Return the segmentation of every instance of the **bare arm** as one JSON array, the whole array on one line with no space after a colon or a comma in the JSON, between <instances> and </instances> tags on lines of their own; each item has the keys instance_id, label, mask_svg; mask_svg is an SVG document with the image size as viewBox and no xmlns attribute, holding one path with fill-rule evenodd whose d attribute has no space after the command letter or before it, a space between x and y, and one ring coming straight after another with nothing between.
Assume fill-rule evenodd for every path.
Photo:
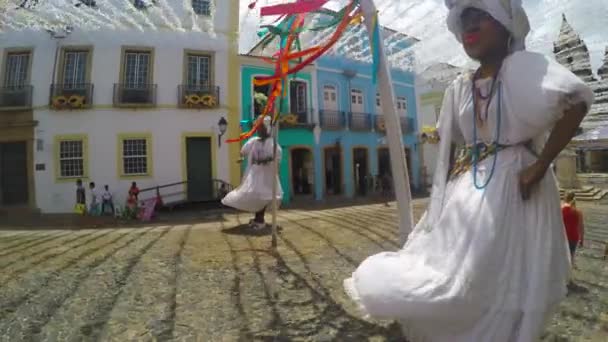
<instances>
[{"instance_id":1,"label":"bare arm","mask_svg":"<svg viewBox=\"0 0 608 342\"><path fill-rule=\"evenodd\" d=\"M580 245L583 246L584 242L584 231L585 233L584 224L584 218L582 212L579 210L578 209L579 225L578 223L580 240Z\"/></svg>"},{"instance_id":2,"label":"bare arm","mask_svg":"<svg viewBox=\"0 0 608 342\"><path fill-rule=\"evenodd\" d=\"M587 107L583 102L571 107L565 111L563 116L555 125L546 143L544 148L536 162L521 172L519 183L522 197L525 201L530 197L533 186L542 179L553 161L557 156L567 145L575 134L580 124L587 112Z\"/></svg>"},{"instance_id":3,"label":"bare arm","mask_svg":"<svg viewBox=\"0 0 608 342\"><path fill-rule=\"evenodd\" d=\"M587 105L580 103L565 111L564 115L562 117L556 124L538 160L546 169L550 165L560 152L564 149L574 136L576 132L587 112Z\"/></svg>"}]
</instances>

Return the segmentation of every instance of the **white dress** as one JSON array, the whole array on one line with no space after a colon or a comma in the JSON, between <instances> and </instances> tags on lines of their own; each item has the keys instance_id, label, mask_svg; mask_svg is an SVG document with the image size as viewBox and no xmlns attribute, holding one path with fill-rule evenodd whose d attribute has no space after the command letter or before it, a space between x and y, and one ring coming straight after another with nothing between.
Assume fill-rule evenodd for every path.
<instances>
[{"instance_id":1,"label":"white dress","mask_svg":"<svg viewBox=\"0 0 608 342\"><path fill-rule=\"evenodd\" d=\"M447 182L450 143L473 143L472 75L461 75L446 91L438 129L441 138L438 164L433 184L430 207L408 238L403 248L397 252L384 252L367 258L344 283L346 292L357 302L364 313L375 318L398 319L403 325L405 334L412 341L479 342L530 342L538 339L551 312L565 295L569 269L569 257L561 215L558 189L551 169L536 186L530 199L523 202L518 186L518 173L535 161L534 153L522 145L532 139L538 151L549 131L569 104L582 101L590 105L593 97L589 88L568 70L539 54L522 51L509 56L504 62L499 78L501 113L499 144L512 146L498 152L494 175L484 190L475 189L471 170ZM492 141L496 138L497 98L495 94L488 111L487 128L478 130L478 138ZM477 185L484 184L493 163L492 155L478 165Z\"/></svg>"},{"instance_id":2,"label":"white dress","mask_svg":"<svg viewBox=\"0 0 608 342\"><path fill-rule=\"evenodd\" d=\"M248 164L247 169L242 182L238 187L226 195L222 201L223 204L243 211L252 212L257 212L269 205L272 200L272 192L273 180L276 179L277 183L277 192L276 196L279 204L283 194L278 176L274 173L272 161L263 165L256 162L273 157L273 141L272 137L262 140L258 137L253 137L244 144L241 150L241 154L247 156ZM282 151L280 146L277 146L277 161L280 165Z\"/></svg>"}]
</instances>

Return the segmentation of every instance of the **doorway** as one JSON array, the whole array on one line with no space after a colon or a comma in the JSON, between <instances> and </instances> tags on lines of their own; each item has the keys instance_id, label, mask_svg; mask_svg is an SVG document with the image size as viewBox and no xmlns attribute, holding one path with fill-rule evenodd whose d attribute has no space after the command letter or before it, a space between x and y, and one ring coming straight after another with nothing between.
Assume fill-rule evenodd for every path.
<instances>
[{"instance_id":1,"label":"doorway","mask_svg":"<svg viewBox=\"0 0 608 342\"><path fill-rule=\"evenodd\" d=\"M214 199L213 192L211 145L211 139L208 137L186 137L187 173L187 197L189 201L194 202L210 201Z\"/></svg>"},{"instance_id":2,"label":"doorway","mask_svg":"<svg viewBox=\"0 0 608 342\"><path fill-rule=\"evenodd\" d=\"M330 147L324 149L324 162L325 168L324 172L325 176L325 191L327 195L338 195L342 194L342 162L341 149L338 147Z\"/></svg>"},{"instance_id":3,"label":"doorway","mask_svg":"<svg viewBox=\"0 0 608 342\"><path fill-rule=\"evenodd\" d=\"M294 196L311 195L313 194L314 180L313 156L310 150L306 148L293 148L291 151L291 178L292 192Z\"/></svg>"},{"instance_id":4,"label":"doorway","mask_svg":"<svg viewBox=\"0 0 608 342\"><path fill-rule=\"evenodd\" d=\"M385 174L388 175L392 175L390 155L388 147L382 147L378 149L378 174L381 176ZM405 154L407 170L411 179L411 160L410 151L409 147L404 149Z\"/></svg>"},{"instance_id":5,"label":"doorway","mask_svg":"<svg viewBox=\"0 0 608 342\"><path fill-rule=\"evenodd\" d=\"M360 196L364 196L367 194L369 179L368 150L364 148L353 148L353 170L354 180L355 194Z\"/></svg>"},{"instance_id":6,"label":"doorway","mask_svg":"<svg viewBox=\"0 0 608 342\"><path fill-rule=\"evenodd\" d=\"M10 143L0 143L0 206L15 206L28 204L28 180L27 157L27 142L12 142Z\"/></svg>"}]
</instances>

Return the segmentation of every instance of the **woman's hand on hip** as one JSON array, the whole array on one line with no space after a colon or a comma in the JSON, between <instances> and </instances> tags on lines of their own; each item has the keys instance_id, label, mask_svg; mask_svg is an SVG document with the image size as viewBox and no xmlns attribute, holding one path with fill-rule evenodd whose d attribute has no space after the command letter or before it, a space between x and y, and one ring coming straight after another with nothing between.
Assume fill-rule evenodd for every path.
<instances>
[{"instance_id":1,"label":"woman's hand on hip","mask_svg":"<svg viewBox=\"0 0 608 342\"><path fill-rule=\"evenodd\" d=\"M543 162L537 161L531 165L521 171L519 175L519 186L521 194L523 200L528 200L531 196L533 189L536 185L544 176L547 170L548 166Z\"/></svg>"}]
</instances>

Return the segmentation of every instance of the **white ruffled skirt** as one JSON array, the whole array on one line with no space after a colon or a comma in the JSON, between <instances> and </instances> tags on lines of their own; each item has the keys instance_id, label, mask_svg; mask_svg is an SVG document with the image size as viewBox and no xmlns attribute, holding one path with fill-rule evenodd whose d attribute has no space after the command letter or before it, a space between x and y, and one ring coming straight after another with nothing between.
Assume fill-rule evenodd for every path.
<instances>
[{"instance_id":1,"label":"white ruffled skirt","mask_svg":"<svg viewBox=\"0 0 608 342\"><path fill-rule=\"evenodd\" d=\"M555 307L565 296L570 264L560 207L559 194L552 170L538 183L530 200L522 201L518 185L518 172L534 161L534 157L523 147L517 146L500 151L493 179L484 191L474 188L472 172L465 173L448 184L442 213L434 226L425 230L426 217L423 217L409 237L403 249L397 252L384 252L367 258L344 284L347 293L359 306L365 314L376 318L395 319L402 323L407 337L412 341L476 342L530 342L539 339L546 322ZM478 167L478 184L484 183L492 162L491 156Z\"/></svg>"}]
</instances>

